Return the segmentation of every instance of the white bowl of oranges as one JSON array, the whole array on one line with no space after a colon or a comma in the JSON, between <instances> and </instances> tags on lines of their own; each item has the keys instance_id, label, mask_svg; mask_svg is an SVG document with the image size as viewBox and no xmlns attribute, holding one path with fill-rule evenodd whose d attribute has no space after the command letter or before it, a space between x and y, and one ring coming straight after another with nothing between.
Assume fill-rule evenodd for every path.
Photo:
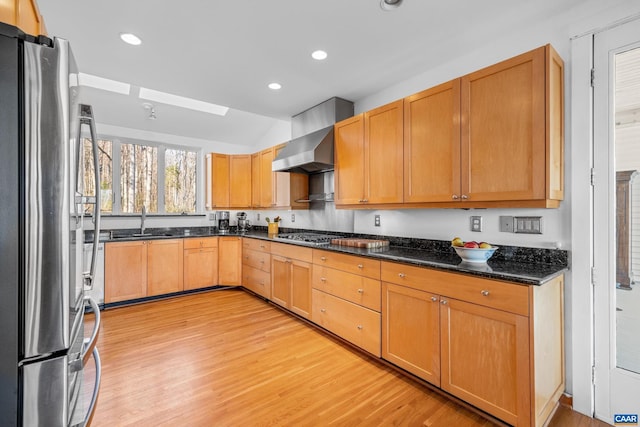
<instances>
[{"instance_id":1,"label":"white bowl of oranges","mask_svg":"<svg viewBox=\"0 0 640 427\"><path fill-rule=\"evenodd\" d=\"M475 263L485 263L493 254L499 248L486 242L480 242L472 241L464 242L461 238L457 237L451 241L452 246L456 252L464 262Z\"/></svg>"}]
</instances>

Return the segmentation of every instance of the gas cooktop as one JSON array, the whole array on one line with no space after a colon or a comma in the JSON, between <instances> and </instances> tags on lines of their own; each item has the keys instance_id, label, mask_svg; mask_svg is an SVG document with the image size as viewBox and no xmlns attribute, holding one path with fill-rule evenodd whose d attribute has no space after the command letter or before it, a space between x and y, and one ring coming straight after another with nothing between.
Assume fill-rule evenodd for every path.
<instances>
[{"instance_id":1,"label":"gas cooktop","mask_svg":"<svg viewBox=\"0 0 640 427\"><path fill-rule=\"evenodd\" d=\"M279 234L278 237L280 239L291 240L318 246L325 245L329 245L332 239L342 238L344 236L338 235L315 233L303 232L301 233L293 233Z\"/></svg>"}]
</instances>

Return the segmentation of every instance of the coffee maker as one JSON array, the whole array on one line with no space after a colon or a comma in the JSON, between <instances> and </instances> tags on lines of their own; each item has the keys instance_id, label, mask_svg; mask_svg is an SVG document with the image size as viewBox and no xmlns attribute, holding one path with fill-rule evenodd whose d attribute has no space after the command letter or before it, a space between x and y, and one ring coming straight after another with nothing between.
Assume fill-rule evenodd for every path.
<instances>
[{"instance_id":1,"label":"coffee maker","mask_svg":"<svg viewBox=\"0 0 640 427\"><path fill-rule=\"evenodd\" d=\"M248 231L251 227L249 220L247 218L247 214L244 212L238 212L237 215L237 222L238 232L242 233Z\"/></svg>"},{"instance_id":2,"label":"coffee maker","mask_svg":"<svg viewBox=\"0 0 640 427\"><path fill-rule=\"evenodd\" d=\"M217 211L216 214L216 219L217 223L218 233L224 234L228 233L230 228L229 225L229 219L230 215L229 211Z\"/></svg>"}]
</instances>

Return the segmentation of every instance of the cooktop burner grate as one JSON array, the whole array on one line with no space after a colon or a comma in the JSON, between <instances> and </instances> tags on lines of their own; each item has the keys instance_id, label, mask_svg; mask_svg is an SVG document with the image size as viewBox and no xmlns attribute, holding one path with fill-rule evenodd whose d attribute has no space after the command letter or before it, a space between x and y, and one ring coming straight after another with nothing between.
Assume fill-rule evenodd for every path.
<instances>
[{"instance_id":1,"label":"cooktop burner grate","mask_svg":"<svg viewBox=\"0 0 640 427\"><path fill-rule=\"evenodd\" d=\"M279 234L278 237L282 239L298 241L320 246L321 245L329 245L332 239L342 238L344 236L338 235L315 233L288 233L286 234Z\"/></svg>"}]
</instances>

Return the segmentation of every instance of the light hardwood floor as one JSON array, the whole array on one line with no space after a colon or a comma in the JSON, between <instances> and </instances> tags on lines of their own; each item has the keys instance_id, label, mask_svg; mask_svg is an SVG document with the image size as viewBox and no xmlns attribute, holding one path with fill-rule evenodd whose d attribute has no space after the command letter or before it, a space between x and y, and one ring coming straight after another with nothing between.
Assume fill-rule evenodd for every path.
<instances>
[{"instance_id":1,"label":"light hardwood floor","mask_svg":"<svg viewBox=\"0 0 640 427\"><path fill-rule=\"evenodd\" d=\"M444 427L489 426L493 423L334 339L266 302L240 290L222 290L104 311L102 328L98 343L103 365L103 378L100 395L92 426L355 426L439 426ZM550 426L601 426L606 425L561 407Z\"/></svg>"}]
</instances>

